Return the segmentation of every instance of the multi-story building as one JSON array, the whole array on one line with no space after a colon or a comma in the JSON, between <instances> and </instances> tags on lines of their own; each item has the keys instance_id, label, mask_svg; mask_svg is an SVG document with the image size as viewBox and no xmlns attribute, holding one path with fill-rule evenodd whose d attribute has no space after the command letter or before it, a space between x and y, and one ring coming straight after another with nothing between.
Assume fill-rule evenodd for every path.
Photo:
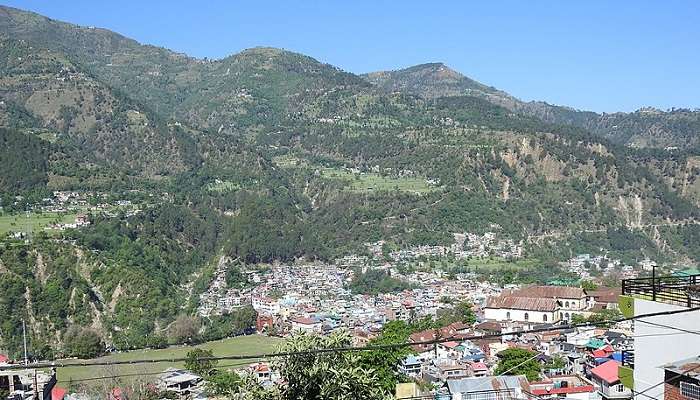
<instances>
[{"instance_id":1,"label":"multi-story building","mask_svg":"<svg viewBox=\"0 0 700 400\"><path fill-rule=\"evenodd\" d=\"M65 391L57 387L56 373L55 370L48 371L40 371L25 369L19 370L6 370L0 371L0 392L4 392L8 394L7 399L32 400L48 400L52 399L52 391L54 395L59 392L65 394Z\"/></svg>"},{"instance_id":2,"label":"multi-story building","mask_svg":"<svg viewBox=\"0 0 700 400\"><path fill-rule=\"evenodd\" d=\"M484 308L484 318L499 321L514 321L536 323L551 323L559 321L560 314L559 312L560 306L557 300L549 298L540 298L518 297L503 295L490 299Z\"/></svg>"},{"instance_id":3,"label":"multi-story building","mask_svg":"<svg viewBox=\"0 0 700 400\"><path fill-rule=\"evenodd\" d=\"M700 355L694 357L678 361L664 366L665 376L664 383L664 398L667 400L700 400Z\"/></svg>"},{"instance_id":4,"label":"multi-story building","mask_svg":"<svg viewBox=\"0 0 700 400\"><path fill-rule=\"evenodd\" d=\"M634 395L638 400L652 398L664 400L664 365L698 356L700 349L700 310L694 310L680 314L663 315L633 320L633 326L635 335L633 348L623 353L623 364L620 369L619 375L624 384L636 393L644 392L643 395ZM619 302L620 311L627 317L667 311L681 311L700 307L700 274L696 275L653 277L622 280L622 293Z\"/></svg>"}]
</instances>

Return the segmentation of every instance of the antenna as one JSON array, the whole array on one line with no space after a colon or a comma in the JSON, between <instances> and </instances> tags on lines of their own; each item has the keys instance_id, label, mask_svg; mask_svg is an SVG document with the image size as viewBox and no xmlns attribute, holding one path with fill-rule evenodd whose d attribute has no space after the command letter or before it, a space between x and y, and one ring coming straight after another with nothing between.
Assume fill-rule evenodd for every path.
<instances>
[{"instance_id":1,"label":"antenna","mask_svg":"<svg viewBox=\"0 0 700 400\"><path fill-rule=\"evenodd\" d=\"M25 365L28 365L27 346L26 333L26 328L25 321L23 318L22 320L23 336L24 356L24 361Z\"/></svg>"}]
</instances>

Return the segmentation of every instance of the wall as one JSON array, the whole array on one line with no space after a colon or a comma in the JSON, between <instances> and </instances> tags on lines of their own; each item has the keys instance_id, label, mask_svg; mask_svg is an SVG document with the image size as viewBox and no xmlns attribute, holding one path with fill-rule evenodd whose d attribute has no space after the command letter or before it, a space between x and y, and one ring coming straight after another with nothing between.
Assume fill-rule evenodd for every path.
<instances>
[{"instance_id":1,"label":"wall","mask_svg":"<svg viewBox=\"0 0 700 400\"><path fill-rule=\"evenodd\" d=\"M539 323L544 322L550 323L558 321L558 313L554 312L549 312L529 311L510 309L504 309L484 308L484 317L487 319L491 319L499 321L506 321L508 320L525 322L525 313L528 313L529 317L527 322ZM544 315L547 315L547 321L542 320ZM508 318L508 312L510 312L510 318Z\"/></svg>"},{"instance_id":2,"label":"wall","mask_svg":"<svg viewBox=\"0 0 700 400\"><path fill-rule=\"evenodd\" d=\"M634 377L634 390L638 392L643 391L654 385L664 381L664 370L659 366L698 355L700 347L700 335L682 332L654 326L635 320L634 325L635 342L634 347L635 354ZM645 319L649 321L694 331L700 330L700 310L690 313L655 317ZM646 300L634 299L634 314L638 315L662 311L684 309L684 307ZM644 393L659 400L663 400L664 390L664 384L659 386ZM634 396L641 400L649 400L645 395Z\"/></svg>"}]
</instances>

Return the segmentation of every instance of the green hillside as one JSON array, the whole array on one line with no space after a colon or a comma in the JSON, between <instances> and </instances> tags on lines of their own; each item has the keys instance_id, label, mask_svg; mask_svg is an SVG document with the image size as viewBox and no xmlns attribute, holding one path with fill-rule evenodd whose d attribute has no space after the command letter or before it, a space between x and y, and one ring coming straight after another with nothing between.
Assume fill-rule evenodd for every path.
<instances>
[{"instance_id":1,"label":"green hillside","mask_svg":"<svg viewBox=\"0 0 700 400\"><path fill-rule=\"evenodd\" d=\"M139 213L94 211L90 226L37 236L28 241L5 237L0 245L0 314L12 316L0 324L0 346L18 348L22 318L28 319L32 346L43 354L64 354L67 331L72 325L94 328L111 344L123 349L161 344L176 318L190 315L222 255L253 264L300 259L330 261L345 255L367 253L365 244L383 240L395 248L429 244L450 244L456 232L495 233L523 244L529 258L554 265L575 251L613 251L632 259L652 256L664 262L697 262L697 222L700 217L700 169L694 111L600 115L519 100L465 77L440 64L428 64L401 71L357 76L301 54L273 48L252 48L219 60L200 60L134 41L104 29L76 26L12 8L0 7L0 173L0 189L6 221L40 206L54 189L86 193L92 204L129 199L139 202ZM223 320L203 330L221 336L231 321ZM678 151L657 149L677 142ZM625 146L639 142L651 148L637 149Z\"/></svg>"}]
</instances>

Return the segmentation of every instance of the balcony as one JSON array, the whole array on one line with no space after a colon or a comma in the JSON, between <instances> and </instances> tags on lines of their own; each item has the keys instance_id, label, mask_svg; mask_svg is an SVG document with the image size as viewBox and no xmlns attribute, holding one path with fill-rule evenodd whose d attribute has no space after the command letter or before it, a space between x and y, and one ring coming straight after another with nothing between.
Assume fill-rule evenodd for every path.
<instances>
[{"instance_id":1,"label":"balcony","mask_svg":"<svg viewBox=\"0 0 700 400\"><path fill-rule=\"evenodd\" d=\"M634 367L634 351L632 350L623 350L622 353L622 365L633 369Z\"/></svg>"},{"instance_id":2,"label":"balcony","mask_svg":"<svg viewBox=\"0 0 700 400\"><path fill-rule=\"evenodd\" d=\"M696 307L700 306L700 275L691 275L689 276L672 276L654 277L631 279L626 279L622 281L622 294L639 298L671 304L689 307Z\"/></svg>"}]
</instances>

